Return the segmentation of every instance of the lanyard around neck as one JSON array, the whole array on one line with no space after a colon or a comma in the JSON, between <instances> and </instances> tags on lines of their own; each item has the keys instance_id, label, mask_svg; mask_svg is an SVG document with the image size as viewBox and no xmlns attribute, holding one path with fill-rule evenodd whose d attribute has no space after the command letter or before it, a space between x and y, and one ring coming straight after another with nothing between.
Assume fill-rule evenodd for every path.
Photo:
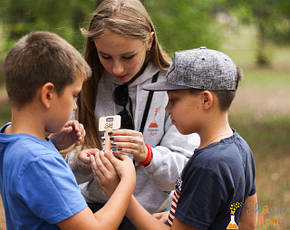
<instances>
[{"instance_id":1,"label":"lanyard around neck","mask_svg":"<svg viewBox=\"0 0 290 230\"><path fill-rule=\"evenodd\" d=\"M154 91L150 91L147 98L146 104L143 115L141 125L139 130L142 134L144 130L144 129L147 119L150 107L152 100L152 96L153 98ZM152 77L152 81L151 82L153 83L157 81L159 75L159 71Z\"/></svg>"}]
</instances>

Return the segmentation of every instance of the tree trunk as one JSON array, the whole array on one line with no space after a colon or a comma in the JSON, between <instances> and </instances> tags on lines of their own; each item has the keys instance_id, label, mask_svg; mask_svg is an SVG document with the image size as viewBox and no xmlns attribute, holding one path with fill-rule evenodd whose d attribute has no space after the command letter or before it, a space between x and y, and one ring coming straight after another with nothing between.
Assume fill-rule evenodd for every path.
<instances>
[{"instance_id":1,"label":"tree trunk","mask_svg":"<svg viewBox=\"0 0 290 230\"><path fill-rule=\"evenodd\" d=\"M270 63L269 59L266 54L265 49L265 27L263 23L262 22L258 22L257 29L257 55L256 64L260 67L265 67L270 65Z\"/></svg>"}]
</instances>

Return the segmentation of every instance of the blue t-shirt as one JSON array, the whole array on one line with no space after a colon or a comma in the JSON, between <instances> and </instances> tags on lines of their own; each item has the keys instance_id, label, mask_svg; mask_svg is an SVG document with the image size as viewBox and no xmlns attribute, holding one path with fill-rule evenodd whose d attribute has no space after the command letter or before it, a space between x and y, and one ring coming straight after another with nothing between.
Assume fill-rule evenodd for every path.
<instances>
[{"instance_id":1,"label":"blue t-shirt","mask_svg":"<svg viewBox=\"0 0 290 230\"><path fill-rule=\"evenodd\" d=\"M0 137L0 181L1 193L5 210L7 230L27 229L31 230L38 229L59 229L56 224L76 214L87 207L86 203L80 191L73 174L64 160L51 141L45 141L30 135L24 133L16 134L4 134L3 131L8 124L1 128Z\"/></svg>"},{"instance_id":2,"label":"blue t-shirt","mask_svg":"<svg viewBox=\"0 0 290 230\"><path fill-rule=\"evenodd\" d=\"M202 230L206 229L211 230L225 230L231 219L233 214L237 225L238 225L244 201L250 196L256 194L255 177L255 166L252 151L244 140L234 131L233 136L224 139L219 142L213 143L204 148L196 150L194 154L190 159L184 169L181 178L177 179L176 188L168 221L171 224L175 216L179 221Z\"/></svg>"}]
</instances>

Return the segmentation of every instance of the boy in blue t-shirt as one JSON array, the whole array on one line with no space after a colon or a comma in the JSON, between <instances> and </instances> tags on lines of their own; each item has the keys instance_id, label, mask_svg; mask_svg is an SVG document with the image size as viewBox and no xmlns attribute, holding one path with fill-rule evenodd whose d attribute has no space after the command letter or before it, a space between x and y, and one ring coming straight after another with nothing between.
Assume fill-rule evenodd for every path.
<instances>
[{"instance_id":1,"label":"boy in blue t-shirt","mask_svg":"<svg viewBox=\"0 0 290 230\"><path fill-rule=\"evenodd\" d=\"M114 164L120 178L116 190L107 204L100 210L93 214L87 206L71 171L51 140L46 138L46 133L53 133L65 130L52 138L61 146L61 140L65 140L65 133L75 129L75 141L80 141L81 134L77 134L81 125L76 122L68 121L73 110L77 108L75 101L82 87L83 82L91 75L91 70L79 52L57 35L49 32L32 32L20 39L10 51L5 59L4 68L6 80L6 88L12 107L12 121L0 128L0 187L5 211L7 230L22 229L67 229L71 230L90 229L117 229L124 215L135 185L135 173L133 164L129 158L124 156L118 159L109 154L106 155ZM105 155L101 152L95 155L91 155L92 165L96 165L99 160ZM101 173L107 174L107 170Z\"/></svg>"},{"instance_id":2,"label":"boy in blue t-shirt","mask_svg":"<svg viewBox=\"0 0 290 230\"><path fill-rule=\"evenodd\" d=\"M173 123L182 134L199 133L201 140L201 144L188 162L176 184L176 189L172 201L171 209L167 215L166 221L158 221L147 213L133 196L128 208L127 216L138 229L154 229L203 230L207 229L214 230L237 229L246 230L255 229L257 218L257 199L255 181L255 166L252 152L242 137L230 127L228 120L228 111L236 92L241 75L239 70L230 58L221 52L200 47L202 48L176 52L167 75L167 81L154 83L144 87L145 90L160 91L167 91L169 99L166 110L170 115ZM164 220L164 214L154 214L157 219Z\"/></svg>"}]
</instances>

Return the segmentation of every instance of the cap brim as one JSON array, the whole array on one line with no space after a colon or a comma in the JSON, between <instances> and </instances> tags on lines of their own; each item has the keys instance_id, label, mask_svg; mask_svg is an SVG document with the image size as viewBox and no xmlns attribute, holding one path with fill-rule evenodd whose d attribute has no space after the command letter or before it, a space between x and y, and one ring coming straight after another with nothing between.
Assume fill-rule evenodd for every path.
<instances>
[{"instance_id":1,"label":"cap brim","mask_svg":"<svg viewBox=\"0 0 290 230\"><path fill-rule=\"evenodd\" d=\"M149 91L167 91L178 90L186 89L190 88L186 86L181 86L172 84L167 82L168 81L162 81L160 82L152 83L142 87L144 88L142 89Z\"/></svg>"}]
</instances>

